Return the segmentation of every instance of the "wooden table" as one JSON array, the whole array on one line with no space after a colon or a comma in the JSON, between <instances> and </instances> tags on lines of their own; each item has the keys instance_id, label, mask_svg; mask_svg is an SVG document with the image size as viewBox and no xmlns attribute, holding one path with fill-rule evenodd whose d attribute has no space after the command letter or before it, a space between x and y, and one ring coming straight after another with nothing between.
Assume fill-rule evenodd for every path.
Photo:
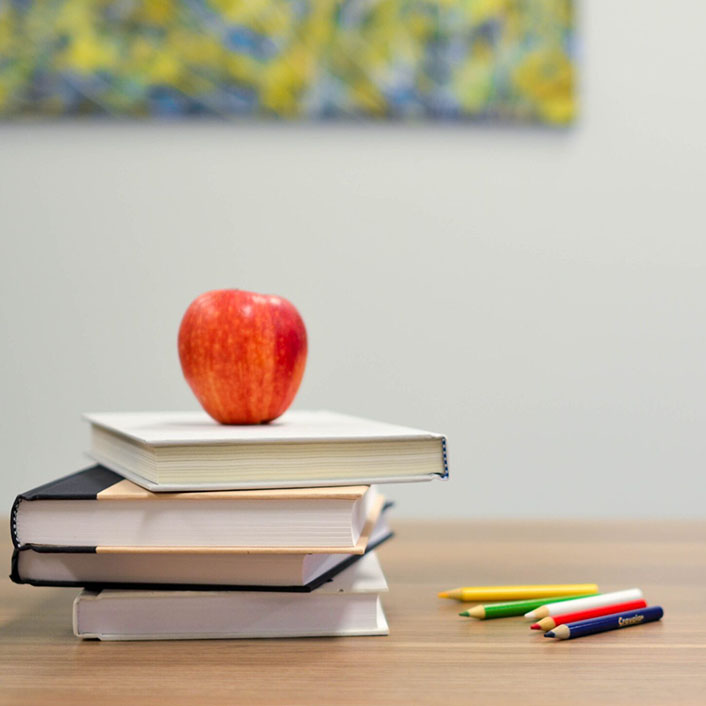
<instances>
[{"instance_id":1,"label":"wooden table","mask_svg":"<svg viewBox=\"0 0 706 706\"><path fill-rule=\"evenodd\" d=\"M71 603L76 590L15 586L7 580L0 584L0 704L261 704L475 704L706 704L706 522L408 522L397 521L398 537L379 551L391 588L384 602L391 630L390 637L286 640L105 643L75 640L71 632ZM649 602L665 606L663 622L562 643L544 639L519 618L480 622L458 617L459 603L437 599L436 591L458 585L597 581L604 591L641 586ZM3 562L9 567L9 549L6 545Z\"/></svg>"}]
</instances>

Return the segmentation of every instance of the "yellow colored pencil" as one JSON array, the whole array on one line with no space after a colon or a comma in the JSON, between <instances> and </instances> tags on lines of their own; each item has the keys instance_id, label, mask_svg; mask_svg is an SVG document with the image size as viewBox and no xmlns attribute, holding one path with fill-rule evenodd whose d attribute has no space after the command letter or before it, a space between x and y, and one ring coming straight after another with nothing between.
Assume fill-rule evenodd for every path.
<instances>
[{"instance_id":1,"label":"yellow colored pencil","mask_svg":"<svg viewBox=\"0 0 706 706\"><path fill-rule=\"evenodd\" d=\"M597 584L558 584L556 585L531 585L463 587L441 592L437 595L441 598L449 598L467 602L496 601L508 601L545 598L549 597L596 593L598 589Z\"/></svg>"}]
</instances>

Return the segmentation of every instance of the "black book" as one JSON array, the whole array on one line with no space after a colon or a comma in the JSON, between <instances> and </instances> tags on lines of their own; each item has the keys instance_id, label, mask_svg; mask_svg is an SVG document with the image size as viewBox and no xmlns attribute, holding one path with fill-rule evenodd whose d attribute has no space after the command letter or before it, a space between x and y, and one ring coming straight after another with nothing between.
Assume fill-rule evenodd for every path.
<instances>
[{"instance_id":1,"label":"black book","mask_svg":"<svg viewBox=\"0 0 706 706\"><path fill-rule=\"evenodd\" d=\"M301 491L244 491L209 493L152 494L102 467L96 466L55 481L18 496L13 507L11 523L14 544L11 577L14 582L42 586L69 586L127 588L231 589L308 592L322 585L392 536L382 512L383 498L374 494L366 501L368 489L312 489ZM300 500L309 506L312 490L324 491L315 503L337 500L347 514L350 529L351 517L355 525L356 501L365 521L354 546L325 548L249 546L224 546L216 522L211 529L221 544L180 546L141 546L107 545L89 542L63 543L84 528L86 537L95 536L95 526L107 511L115 513L112 521L124 522L128 515L128 530L134 534L147 525L161 522L164 514L172 513L186 525L187 535L191 522L202 525L215 506L223 503L228 514L244 513L250 522L252 512L263 511L275 522L285 523L293 517L308 517L291 509ZM119 523L111 536L122 537ZM62 527L62 519L71 520L73 527ZM263 498L276 501L271 509ZM82 514L81 522L75 523L79 510Z\"/></svg>"}]
</instances>

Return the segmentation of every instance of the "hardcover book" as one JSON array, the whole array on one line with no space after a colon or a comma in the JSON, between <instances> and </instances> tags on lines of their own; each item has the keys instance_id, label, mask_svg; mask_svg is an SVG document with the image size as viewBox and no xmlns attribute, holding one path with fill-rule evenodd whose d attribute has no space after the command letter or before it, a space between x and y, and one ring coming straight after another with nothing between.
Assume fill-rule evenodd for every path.
<instances>
[{"instance_id":1,"label":"hardcover book","mask_svg":"<svg viewBox=\"0 0 706 706\"><path fill-rule=\"evenodd\" d=\"M11 579L16 583L24 583L37 586L68 586L94 588L178 589L183 590L252 590L298 592L309 592L328 582L363 556L358 554L292 553L204 554L170 552L166 553L112 553L98 552L98 547L61 547L27 544L13 550ZM385 520L385 515L381 514L366 547L366 555L393 536Z\"/></svg>"},{"instance_id":2,"label":"hardcover book","mask_svg":"<svg viewBox=\"0 0 706 706\"><path fill-rule=\"evenodd\" d=\"M309 593L210 591L148 591L108 589L100 591L83 591L74 602L73 623L76 637L107 640L251 638L370 635L383 635L389 633L379 594L387 590L387 584L374 551L342 572L332 581Z\"/></svg>"},{"instance_id":3,"label":"hardcover book","mask_svg":"<svg viewBox=\"0 0 706 706\"><path fill-rule=\"evenodd\" d=\"M11 517L12 540L16 548L27 544L60 547L92 547L96 553L185 553L213 554L283 553L363 554L385 501L372 486L363 486L155 494L100 466L94 466L22 494L15 500Z\"/></svg>"},{"instance_id":4,"label":"hardcover book","mask_svg":"<svg viewBox=\"0 0 706 706\"><path fill-rule=\"evenodd\" d=\"M448 477L448 467L445 437L440 434L323 411L313 412L291 410L269 424L233 426L218 424L204 412L122 413L98 413L84 415L91 425L90 456L104 466L154 492L262 488L311 487L417 481Z\"/></svg>"}]
</instances>

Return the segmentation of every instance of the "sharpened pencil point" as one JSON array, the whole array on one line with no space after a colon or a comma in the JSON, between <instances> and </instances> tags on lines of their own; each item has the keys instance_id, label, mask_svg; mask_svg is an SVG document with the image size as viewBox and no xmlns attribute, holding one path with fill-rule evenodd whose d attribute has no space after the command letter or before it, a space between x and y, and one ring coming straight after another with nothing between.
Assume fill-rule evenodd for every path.
<instances>
[{"instance_id":1,"label":"sharpened pencil point","mask_svg":"<svg viewBox=\"0 0 706 706\"><path fill-rule=\"evenodd\" d=\"M459 616L466 617L471 617L470 614L469 610L459 613Z\"/></svg>"},{"instance_id":2,"label":"sharpened pencil point","mask_svg":"<svg viewBox=\"0 0 706 706\"><path fill-rule=\"evenodd\" d=\"M462 600L462 589L454 589L440 592L438 595L439 598L446 598L451 599Z\"/></svg>"},{"instance_id":3,"label":"sharpened pencil point","mask_svg":"<svg viewBox=\"0 0 706 706\"><path fill-rule=\"evenodd\" d=\"M530 629L535 630L540 630L541 628L539 624L540 623L535 623L530 626Z\"/></svg>"},{"instance_id":4,"label":"sharpened pencil point","mask_svg":"<svg viewBox=\"0 0 706 706\"><path fill-rule=\"evenodd\" d=\"M549 631L544 634L544 637L548 638L552 638L556 637L554 631Z\"/></svg>"}]
</instances>

